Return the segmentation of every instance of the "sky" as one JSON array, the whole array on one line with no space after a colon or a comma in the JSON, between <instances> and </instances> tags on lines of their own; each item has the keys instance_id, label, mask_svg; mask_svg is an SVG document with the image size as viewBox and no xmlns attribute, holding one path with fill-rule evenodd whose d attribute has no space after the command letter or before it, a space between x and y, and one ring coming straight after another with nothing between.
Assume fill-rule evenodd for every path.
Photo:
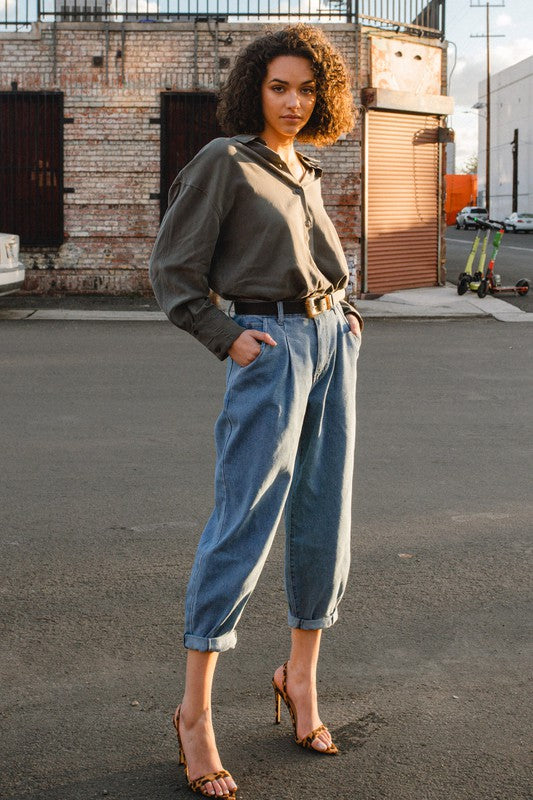
<instances>
[{"instance_id":1,"label":"sky","mask_svg":"<svg viewBox=\"0 0 533 800\"><path fill-rule=\"evenodd\" d=\"M448 49L449 68L448 73L452 73L448 91L455 99L455 112L447 122L456 132L456 172L460 171L469 156L477 154L477 138L478 112L471 107L478 101L478 82L486 77L486 38L471 38L471 34L486 34L486 7L472 7L485 0L446 0L446 38L448 42L454 42L457 49L457 60L454 70L455 48L451 43ZM492 7L490 11L490 34L505 34L504 38L490 38L491 75L533 55L533 0L490 0Z\"/></svg>"}]
</instances>

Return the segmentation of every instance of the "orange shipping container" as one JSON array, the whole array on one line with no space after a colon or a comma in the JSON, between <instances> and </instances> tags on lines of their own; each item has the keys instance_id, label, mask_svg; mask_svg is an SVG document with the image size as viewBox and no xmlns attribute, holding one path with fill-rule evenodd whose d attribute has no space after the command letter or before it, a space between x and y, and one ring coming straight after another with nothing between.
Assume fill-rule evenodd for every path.
<instances>
[{"instance_id":1,"label":"orange shipping container","mask_svg":"<svg viewBox=\"0 0 533 800\"><path fill-rule=\"evenodd\" d=\"M449 225L455 224L457 213L465 206L477 204L477 175L473 174L452 174L445 176L446 195L445 202L446 224Z\"/></svg>"}]
</instances>

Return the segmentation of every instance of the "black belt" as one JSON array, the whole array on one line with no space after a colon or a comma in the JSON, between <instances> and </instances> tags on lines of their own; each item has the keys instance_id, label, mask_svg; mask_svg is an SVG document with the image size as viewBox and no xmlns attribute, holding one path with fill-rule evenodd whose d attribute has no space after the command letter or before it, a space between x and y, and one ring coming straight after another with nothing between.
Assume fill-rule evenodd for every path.
<instances>
[{"instance_id":1,"label":"black belt","mask_svg":"<svg viewBox=\"0 0 533 800\"><path fill-rule=\"evenodd\" d=\"M344 291L320 296L309 297L304 300L281 300L284 314L303 314L309 317L314 317L332 308L339 297L344 294ZM278 314L278 302L248 301L235 301L234 306L236 315L257 315L262 316Z\"/></svg>"}]
</instances>

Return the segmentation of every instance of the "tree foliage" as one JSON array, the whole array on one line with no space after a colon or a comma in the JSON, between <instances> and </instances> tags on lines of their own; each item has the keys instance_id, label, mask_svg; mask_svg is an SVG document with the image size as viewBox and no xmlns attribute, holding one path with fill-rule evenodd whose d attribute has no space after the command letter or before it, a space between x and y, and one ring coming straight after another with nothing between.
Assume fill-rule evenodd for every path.
<instances>
[{"instance_id":1,"label":"tree foliage","mask_svg":"<svg viewBox=\"0 0 533 800\"><path fill-rule=\"evenodd\" d=\"M478 158L476 154L472 154L465 162L461 171L461 174L477 174L478 168Z\"/></svg>"}]
</instances>

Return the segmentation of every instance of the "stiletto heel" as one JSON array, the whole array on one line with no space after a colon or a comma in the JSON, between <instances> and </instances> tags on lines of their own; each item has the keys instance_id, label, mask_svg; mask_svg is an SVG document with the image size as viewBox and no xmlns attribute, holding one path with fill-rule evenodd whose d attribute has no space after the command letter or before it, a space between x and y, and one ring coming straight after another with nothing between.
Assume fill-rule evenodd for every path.
<instances>
[{"instance_id":1,"label":"stiletto heel","mask_svg":"<svg viewBox=\"0 0 533 800\"><path fill-rule=\"evenodd\" d=\"M273 679L272 681L274 690L275 700L275 724L280 724L281 720L281 701L282 697L280 692Z\"/></svg>"},{"instance_id":2,"label":"stiletto heel","mask_svg":"<svg viewBox=\"0 0 533 800\"><path fill-rule=\"evenodd\" d=\"M178 706L172 720L177 735L179 748L179 764L184 766L185 776L189 787L193 792L198 793L206 797L215 797L226 798L229 800L236 800L236 789L222 795L209 795L203 790L206 783L215 781L224 778L232 778L229 772L223 769L215 773L210 773L193 780L190 779L187 763L183 747L179 730L179 722L181 706Z\"/></svg>"},{"instance_id":3,"label":"stiletto heel","mask_svg":"<svg viewBox=\"0 0 533 800\"><path fill-rule=\"evenodd\" d=\"M325 750L319 750L312 746L313 742L322 732L327 730L326 726L322 724L305 736L300 739L297 734L297 717L296 710L292 701L287 692L287 668L288 662L284 662L283 669L282 688L278 686L273 677L272 684L274 688L276 705L276 716L275 723L281 722L281 700L282 698L290 714L294 732L294 739L297 744L304 748L310 749L320 754L328 754L333 755L338 753L338 749L333 742Z\"/></svg>"}]
</instances>

